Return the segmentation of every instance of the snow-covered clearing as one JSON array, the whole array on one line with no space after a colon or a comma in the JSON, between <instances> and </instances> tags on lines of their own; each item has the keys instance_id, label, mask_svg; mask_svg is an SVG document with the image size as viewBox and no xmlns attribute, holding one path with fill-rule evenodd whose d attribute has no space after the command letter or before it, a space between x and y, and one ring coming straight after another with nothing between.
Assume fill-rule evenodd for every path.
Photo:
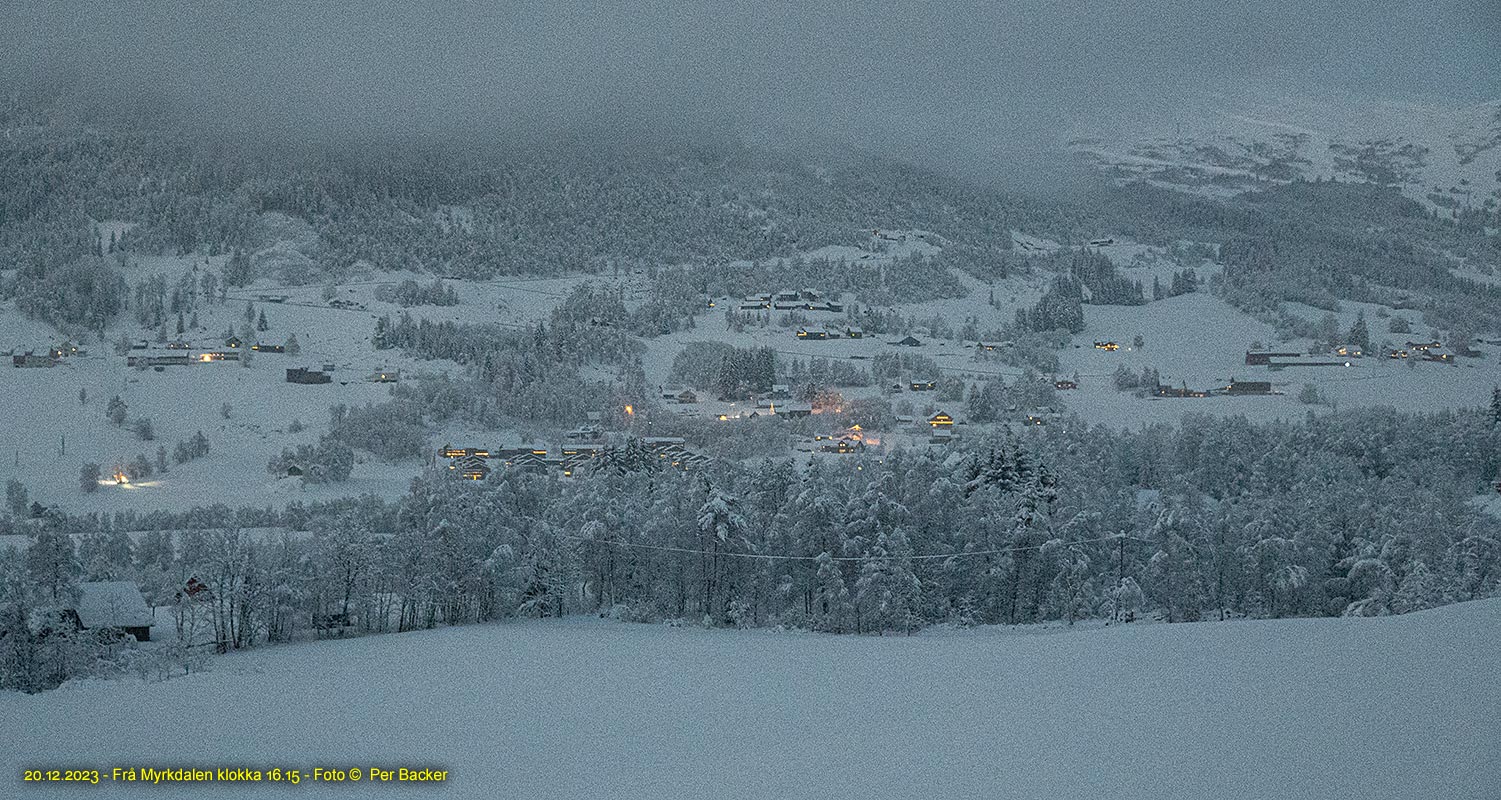
<instances>
[{"instance_id":1,"label":"snow-covered clearing","mask_svg":"<svg viewBox=\"0 0 1501 800\"><path fill-rule=\"evenodd\" d=\"M1285 95L1248 91L1232 96L1218 94L1184 97L1179 114L1140 120L1135 126L1112 119L1113 130L1079 130L1069 144L1104 167L1170 188L1213 196L1252 190L1294 179L1373 181L1397 184L1404 194L1444 214L1454 207L1478 207L1501 189L1501 103L1494 101L1466 105L1433 99L1373 103L1349 97Z\"/></svg>"},{"instance_id":2,"label":"snow-covered clearing","mask_svg":"<svg viewBox=\"0 0 1501 800\"><path fill-rule=\"evenodd\" d=\"M1031 635L1032 630L929 631L910 639L691 630L577 619L483 626L273 648L217 659L210 672L160 683L84 682L34 696L0 695L0 718L6 719L5 779L14 790L23 767L76 766L440 766L452 772L446 788L381 786L379 796L590 798L915 798L1317 798L1495 798L1501 775L1494 745L1501 735L1501 695L1495 691L1501 659L1501 600L1489 600L1393 618L1295 620L1131 626ZM289 793L205 784L156 789L158 797L276 796ZM121 788L48 786L48 798L115 796ZM302 783L296 793L375 797L377 790Z\"/></svg>"}]
</instances>

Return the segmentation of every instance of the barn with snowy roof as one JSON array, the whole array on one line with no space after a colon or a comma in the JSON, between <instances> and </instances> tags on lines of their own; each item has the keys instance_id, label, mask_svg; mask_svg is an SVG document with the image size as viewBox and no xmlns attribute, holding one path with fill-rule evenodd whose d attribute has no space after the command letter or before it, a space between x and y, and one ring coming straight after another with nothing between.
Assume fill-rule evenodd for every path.
<instances>
[{"instance_id":1,"label":"barn with snowy roof","mask_svg":"<svg viewBox=\"0 0 1501 800\"><path fill-rule=\"evenodd\" d=\"M100 581L82 583L79 587L79 598L74 608L80 627L87 630L117 630L131 635L141 642L149 641L153 614L144 601L137 584L129 581Z\"/></svg>"}]
</instances>

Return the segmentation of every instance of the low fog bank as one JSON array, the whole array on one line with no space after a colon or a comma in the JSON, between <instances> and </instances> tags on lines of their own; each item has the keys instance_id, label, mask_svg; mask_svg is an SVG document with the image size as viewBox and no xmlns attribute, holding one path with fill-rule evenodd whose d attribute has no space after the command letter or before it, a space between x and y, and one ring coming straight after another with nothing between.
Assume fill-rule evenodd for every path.
<instances>
[{"instance_id":1,"label":"low fog bank","mask_svg":"<svg viewBox=\"0 0 1501 800\"><path fill-rule=\"evenodd\" d=\"M505 3L165 3L61 3L0 11L0 69L11 87L64 81L91 106L134 110L224 132L302 138L475 136L517 142L552 141L560 132L586 129L626 145L692 139L707 131L728 130L753 143L780 147L840 143L962 172L1040 173L1067 134L1080 127L1173 113L1221 93L1255 90L1382 97L1410 94L1485 99L1501 94L1493 69L1501 60L1501 5L1483 0L1446 0L1433 4L1279 0L1229 8L1213 0L1152 0L1129 4L1093 2L952 2L929 8L887 0L854 3L650 2L626 6L568 0Z\"/></svg>"}]
</instances>

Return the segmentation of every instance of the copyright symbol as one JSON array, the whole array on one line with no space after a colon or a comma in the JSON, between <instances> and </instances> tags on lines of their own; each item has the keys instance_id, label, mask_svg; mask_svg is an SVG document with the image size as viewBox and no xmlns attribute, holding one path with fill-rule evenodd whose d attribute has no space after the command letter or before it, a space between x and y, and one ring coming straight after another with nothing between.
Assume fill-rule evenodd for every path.
<instances>
[{"instance_id":1,"label":"copyright symbol","mask_svg":"<svg viewBox=\"0 0 1501 800\"><path fill-rule=\"evenodd\" d=\"M353 781L357 781L361 780L362 774L360 768L352 768L350 772L350 776Z\"/></svg>"}]
</instances>

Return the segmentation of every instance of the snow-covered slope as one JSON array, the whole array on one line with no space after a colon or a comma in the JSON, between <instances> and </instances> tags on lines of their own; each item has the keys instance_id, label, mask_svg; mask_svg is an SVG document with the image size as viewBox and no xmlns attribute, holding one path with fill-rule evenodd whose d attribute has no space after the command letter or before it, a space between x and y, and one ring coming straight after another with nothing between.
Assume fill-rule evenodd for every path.
<instances>
[{"instance_id":1,"label":"snow-covered slope","mask_svg":"<svg viewBox=\"0 0 1501 800\"><path fill-rule=\"evenodd\" d=\"M1501 599L1392 618L1295 620L1132 626L1077 631L990 629L883 638L692 630L578 620L496 625L282 647L218 659L212 671L162 683L102 682L75 684L36 696L0 695L8 742L3 763L5 793L16 788L22 767L146 765L348 767L437 765L452 772L444 797L629 798L1208 798L1495 798L1501 772L1494 748L1500 734ZM245 786L157 787L156 797L244 796ZM122 787L52 787L48 798L115 796ZM298 795L376 796L375 790L302 784ZM387 786L379 796L432 796L432 786L404 791Z\"/></svg>"},{"instance_id":2,"label":"snow-covered slope","mask_svg":"<svg viewBox=\"0 0 1501 800\"><path fill-rule=\"evenodd\" d=\"M1304 97L1216 97L1186 101L1179 114L1126 124L1107 132L1084 128L1070 142L1071 147L1122 178L1143 178L1158 184L1205 194L1228 195L1299 178L1374 182L1401 187L1403 193L1439 210L1478 208L1501 200L1501 100L1467 105L1404 101L1365 102Z\"/></svg>"}]
</instances>

